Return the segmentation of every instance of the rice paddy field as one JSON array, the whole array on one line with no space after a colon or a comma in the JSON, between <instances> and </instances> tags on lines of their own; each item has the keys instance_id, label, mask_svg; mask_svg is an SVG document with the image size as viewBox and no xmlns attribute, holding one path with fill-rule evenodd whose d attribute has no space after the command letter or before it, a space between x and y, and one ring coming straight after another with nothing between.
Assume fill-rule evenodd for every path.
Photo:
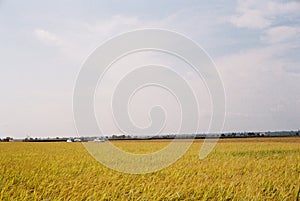
<instances>
[{"instance_id":1,"label":"rice paddy field","mask_svg":"<svg viewBox=\"0 0 300 201\"><path fill-rule=\"evenodd\" d=\"M98 162L89 154L81 143L66 143L62 142L54 143L8 142L0 144L0 200L104 200L297 200L300 186L300 138L294 137L287 138L260 138L238 139L221 139L215 148L205 160L199 160L199 152L203 140L196 140L185 155L174 164L158 172L140 175L125 174L109 169ZM159 150L170 142L166 140L153 140L151 141L113 141L115 145L126 151L137 153L147 153Z\"/></svg>"}]
</instances>

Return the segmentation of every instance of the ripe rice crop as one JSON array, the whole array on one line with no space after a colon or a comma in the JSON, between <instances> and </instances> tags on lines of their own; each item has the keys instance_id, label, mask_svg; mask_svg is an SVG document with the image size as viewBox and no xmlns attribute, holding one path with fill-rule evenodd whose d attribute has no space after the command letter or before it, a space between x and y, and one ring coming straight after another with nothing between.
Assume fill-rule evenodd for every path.
<instances>
[{"instance_id":1,"label":"ripe rice crop","mask_svg":"<svg viewBox=\"0 0 300 201\"><path fill-rule=\"evenodd\" d=\"M14 142L0 143L0 200L139 200L296 200L300 182L300 138L262 138L240 139L221 139L211 154L205 160L200 160L198 155L203 140L196 140L185 155L174 164L158 172L141 175L134 175L117 172L102 165L98 162L86 151L81 143L42 143ZM136 153L147 153L159 150L168 144L169 140L154 140L152 141L113 141L115 145L126 151Z\"/></svg>"}]
</instances>

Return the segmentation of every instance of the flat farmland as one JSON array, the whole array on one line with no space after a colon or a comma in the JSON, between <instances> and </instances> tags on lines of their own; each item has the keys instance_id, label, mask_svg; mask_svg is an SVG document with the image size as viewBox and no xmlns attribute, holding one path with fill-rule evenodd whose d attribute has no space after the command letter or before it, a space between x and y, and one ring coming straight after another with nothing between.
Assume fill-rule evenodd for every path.
<instances>
[{"instance_id":1,"label":"flat farmland","mask_svg":"<svg viewBox=\"0 0 300 201\"><path fill-rule=\"evenodd\" d=\"M300 137L276 138L267 137L268 138L227 139L221 139L209 156L203 160L199 160L199 151L203 142L202 140L195 140L185 155L172 165L158 172L140 175L125 174L110 169L96 161L87 151L81 143L45 143L15 142L0 143L0 200L139 200L297 200L300 184ZM169 139L143 141L112 141L116 146L125 151L135 153L150 153L161 149L170 143Z\"/></svg>"}]
</instances>

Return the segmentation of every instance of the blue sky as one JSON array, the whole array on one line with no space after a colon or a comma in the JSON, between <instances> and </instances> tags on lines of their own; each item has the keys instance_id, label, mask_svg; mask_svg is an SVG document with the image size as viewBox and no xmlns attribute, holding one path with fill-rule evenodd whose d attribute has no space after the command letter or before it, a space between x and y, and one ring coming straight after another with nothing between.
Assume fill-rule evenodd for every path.
<instances>
[{"instance_id":1,"label":"blue sky","mask_svg":"<svg viewBox=\"0 0 300 201\"><path fill-rule=\"evenodd\" d=\"M103 42L117 34L140 28L162 28L182 33L195 41L207 51L216 64L225 87L227 103L227 113L224 131L256 131L300 129L300 5L299 1L187 1L137 1L30 1L1 0L0 5L0 71L0 89L1 93L0 106L0 137L11 136L16 137L37 136L72 136L76 134L72 111L72 94L77 75L84 61L93 50ZM114 133L114 129L108 129L108 133Z\"/></svg>"}]
</instances>

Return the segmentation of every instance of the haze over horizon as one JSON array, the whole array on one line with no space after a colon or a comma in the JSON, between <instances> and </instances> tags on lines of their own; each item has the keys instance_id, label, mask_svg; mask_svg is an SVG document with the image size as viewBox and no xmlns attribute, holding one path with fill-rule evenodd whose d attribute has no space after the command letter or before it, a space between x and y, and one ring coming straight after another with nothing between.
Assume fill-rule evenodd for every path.
<instances>
[{"instance_id":1,"label":"haze over horizon","mask_svg":"<svg viewBox=\"0 0 300 201\"><path fill-rule=\"evenodd\" d=\"M211 1L207 2L170 0L164 1L152 1L150 5L146 0L116 1L29 1L4 0L0 2L0 55L0 89L1 93L0 106L0 138L10 136L15 138L36 137L77 136L73 118L72 101L75 82L82 65L88 56L101 44L116 35L136 29L149 28L161 28L181 33L195 41L209 54L216 65L224 85L226 98L226 118L224 126L224 132L296 130L300 128L300 2L271 0L263 1ZM102 108L101 102L104 95L110 92L118 81L126 72L127 66L154 63L160 63L174 67L196 89L201 111L200 117L201 129L206 131L211 106L201 79L194 76L183 64L167 55L159 55L155 53L142 53L128 57L114 66L103 81L103 91L99 91L95 96L98 119L104 121L105 133L110 134L119 133L113 124L108 108ZM147 88L132 100L131 107L133 118L138 125L146 126L150 123L147 114L149 106L161 103L169 113L164 133L175 133L181 116L176 115L180 110L175 100L168 94L159 89Z\"/></svg>"}]
</instances>

